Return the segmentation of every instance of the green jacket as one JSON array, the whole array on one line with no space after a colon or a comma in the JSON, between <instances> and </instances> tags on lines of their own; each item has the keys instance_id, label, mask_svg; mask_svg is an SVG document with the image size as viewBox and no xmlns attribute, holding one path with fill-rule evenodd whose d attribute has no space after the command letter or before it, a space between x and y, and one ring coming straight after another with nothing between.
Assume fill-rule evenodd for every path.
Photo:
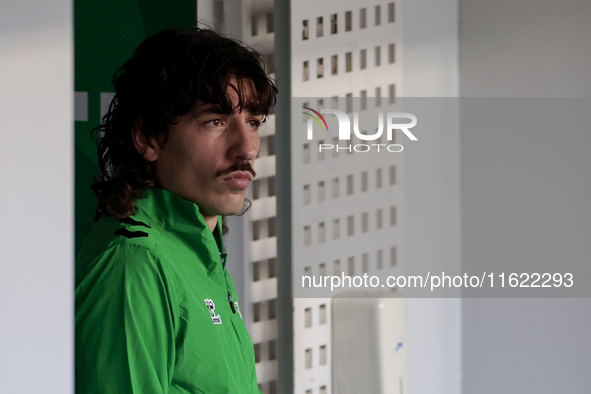
<instances>
[{"instance_id":1,"label":"green jacket","mask_svg":"<svg viewBox=\"0 0 591 394\"><path fill-rule=\"evenodd\" d=\"M164 189L147 189L143 199L136 201L137 213L124 220L103 216L97 221L76 260L76 393L182 393L243 394L260 393L257 383L253 347L239 310L234 286L227 271L221 233L221 217L212 235L196 205Z\"/></svg>"}]
</instances>

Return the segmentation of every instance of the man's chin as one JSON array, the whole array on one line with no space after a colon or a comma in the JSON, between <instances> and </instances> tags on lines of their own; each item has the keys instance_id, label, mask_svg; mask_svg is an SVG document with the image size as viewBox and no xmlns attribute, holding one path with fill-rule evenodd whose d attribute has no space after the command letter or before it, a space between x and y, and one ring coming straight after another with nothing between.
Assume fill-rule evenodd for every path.
<instances>
[{"instance_id":1,"label":"man's chin","mask_svg":"<svg viewBox=\"0 0 591 394\"><path fill-rule=\"evenodd\" d=\"M243 197L230 201L224 207L220 207L219 211L219 215L226 216L230 216L241 215L245 213L251 205L251 202Z\"/></svg>"},{"instance_id":2,"label":"man's chin","mask_svg":"<svg viewBox=\"0 0 591 394\"><path fill-rule=\"evenodd\" d=\"M223 216L240 216L244 214L249 209L251 205L250 201L247 202L249 203L244 202L240 207L239 209L234 209L232 212L225 215Z\"/></svg>"}]
</instances>

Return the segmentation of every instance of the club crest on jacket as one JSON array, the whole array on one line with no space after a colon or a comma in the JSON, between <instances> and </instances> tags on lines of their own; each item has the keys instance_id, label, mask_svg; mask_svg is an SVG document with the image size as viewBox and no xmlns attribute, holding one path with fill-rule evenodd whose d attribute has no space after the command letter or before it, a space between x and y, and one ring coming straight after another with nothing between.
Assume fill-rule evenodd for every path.
<instances>
[{"instance_id":1,"label":"club crest on jacket","mask_svg":"<svg viewBox=\"0 0 591 394\"><path fill-rule=\"evenodd\" d=\"M214 324L222 324L222 321L220 316L215 314L215 305L212 299L204 299L205 304L209 310L211 315L212 320Z\"/></svg>"}]
</instances>

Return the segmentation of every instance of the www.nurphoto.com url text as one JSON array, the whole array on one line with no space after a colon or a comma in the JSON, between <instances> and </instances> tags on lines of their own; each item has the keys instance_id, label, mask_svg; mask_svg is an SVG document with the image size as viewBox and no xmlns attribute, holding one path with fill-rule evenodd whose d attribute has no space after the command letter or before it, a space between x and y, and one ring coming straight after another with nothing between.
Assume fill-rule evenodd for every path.
<instances>
[{"instance_id":1,"label":"www.nurphoto.com url text","mask_svg":"<svg viewBox=\"0 0 591 394\"><path fill-rule=\"evenodd\" d=\"M543 288L572 287L574 283L572 273L507 273L503 272L498 274L485 272L480 276L466 274L451 276L444 273L433 275L429 271L426 275L388 276L382 284L379 276L370 276L366 273L362 275L350 276L344 274L329 276L302 276L302 288L330 288L330 290L349 288L386 288L427 288L431 291L441 288L480 288L484 286L490 288L498 287L525 288Z\"/></svg>"}]
</instances>

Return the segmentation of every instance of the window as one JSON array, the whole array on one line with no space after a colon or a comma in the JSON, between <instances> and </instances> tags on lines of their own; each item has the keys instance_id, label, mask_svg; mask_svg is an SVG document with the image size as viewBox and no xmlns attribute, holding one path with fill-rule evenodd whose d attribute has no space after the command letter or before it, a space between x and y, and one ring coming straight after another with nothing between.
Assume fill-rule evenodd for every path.
<instances>
[{"instance_id":1,"label":"window","mask_svg":"<svg viewBox=\"0 0 591 394\"><path fill-rule=\"evenodd\" d=\"M360 69L366 69L367 65L367 53L366 49L362 49L360 52Z\"/></svg>"},{"instance_id":2,"label":"window","mask_svg":"<svg viewBox=\"0 0 591 394\"><path fill-rule=\"evenodd\" d=\"M351 276L355 275L355 261L353 256L352 256L348 258L348 275Z\"/></svg>"},{"instance_id":3,"label":"window","mask_svg":"<svg viewBox=\"0 0 591 394\"><path fill-rule=\"evenodd\" d=\"M375 65L376 67L381 65L381 48L382 47L378 46L376 47L375 48Z\"/></svg>"},{"instance_id":4,"label":"window","mask_svg":"<svg viewBox=\"0 0 591 394\"><path fill-rule=\"evenodd\" d=\"M390 252L390 266L396 266L397 264L397 248L395 247L391 247Z\"/></svg>"},{"instance_id":5,"label":"window","mask_svg":"<svg viewBox=\"0 0 591 394\"><path fill-rule=\"evenodd\" d=\"M377 269L379 270L383 269L383 252L382 250L378 250L377 253Z\"/></svg>"},{"instance_id":6,"label":"window","mask_svg":"<svg viewBox=\"0 0 591 394\"><path fill-rule=\"evenodd\" d=\"M261 303L259 302L255 303L253 303L253 321L255 322L259 322L261 319Z\"/></svg>"},{"instance_id":7,"label":"window","mask_svg":"<svg viewBox=\"0 0 591 394\"><path fill-rule=\"evenodd\" d=\"M395 170L396 170L395 166L391 166L389 170L390 172L390 185L394 185L396 180Z\"/></svg>"},{"instance_id":8,"label":"window","mask_svg":"<svg viewBox=\"0 0 591 394\"><path fill-rule=\"evenodd\" d=\"M333 55L331 58L331 74L333 75L337 75L338 73L338 57L337 55Z\"/></svg>"},{"instance_id":9,"label":"window","mask_svg":"<svg viewBox=\"0 0 591 394\"><path fill-rule=\"evenodd\" d=\"M312 326L312 309L310 308L306 308L304 314L305 328L308 328Z\"/></svg>"},{"instance_id":10,"label":"window","mask_svg":"<svg viewBox=\"0 0 591 394\"><path fill-rule=\"evenodd\" d=\"M351 11L347 11L345 14L345 31L351 31L352 29L352 13Z\"/></svg>"},{"instance_id":11,"label":"window","mask_svg":"<svg viewBox=\"0 0 591 394\"><path fill-rule=\"evenodd\" d=\"M375 99L376 107L380 107L381 105L381 87L376 87L376 97Z\"/></svg>"},{"instance_id":12,"label":"window","mask_svg":"<svg viewBox=\"0 0 591 394\"><path fill-rule=\"evenodd\" d=\"M362 214L362 232L364 233L368 231L369 221L368 213L367 212Z\"/></svg>"},{"instance_id":13,"label":"window","mask_svg":"<svg viewBox=\"0 0 591 394\"><path fill-rule=\"evenodd\" d=\"M354 235L354 216L348 216L347 219L347 230L348 236L350 236Z\"/></svg>"},{"instance_id":14,"label":"window","mask_svg":"<svg viewBox=\"0 0 591 394\"><path fill-rule=\"evenodd\" d=\"M380 168L379 167L376 171L376 188L378 189L382 187L382 169Z\"/></svg>"},{"instance_id":15,"label":"window","mask_svg":"<svg viewBox=\"0 0 591 394\"><path fill-rule=\"evenodd\" d=\"M276 358L276 340L272 340L268 342L269 346L269 360L275 360ZM270 383L272 383L271 381Z\"/></svg>"},{"instance_id":16,"label":"window","mask_svg":"<svg viewBox=\"0 0 591 394\"><path fill-rule=\"evenodd\" d=\"M305 143L303 149L303 160L304 164L306 164L310 163L310 145L309 143Z\"/></svg>"},{"instance_id":17,"label":"window","mask_svg":"<svg viewBox=\"0 0 591 394\"><path fill-rule=\"evenodd\" d=\"M388 4L388 22L391 23L395 22L395 3L393 2Z\"/></svg>"},{"instance_id":18,"label":"window","mask_svg":"<svg viewBox=\"0 0 591 394\"><path fill-rule=\"evenodd\" d=\"M257 180L255 179L252 184L253 196L253 200L256 200L260 198L260 184L262 180L260 179Z\"/></svg>"},{"instance_id":19,"label":"window","mask_svg":"<svg viewBox=\"0 0 591 394\"><path fill-rule=\"evenodd\" d=\"M305 226L304 229L304 246L309 246L311 243L311 230L310 226Z\"/></svg>"},{"instance_id":20,"label":"window","mask_svg":"<svg viewBox=\"0 0 591 394\"><path fill-rule=\"evenodd\" d=\"M364 274L369 272L369 255L368 253L364 253L362 257L362 266Z\"/></svg>"},{"instance_id":21,"label":"window","mask_svg":"<svg viewBox=\"0 0 591 394\"><path fill-rule=\"evenodd\" d=\"M389 84L389 102L390 104L395 103L396 94L395 93L395 84L391 84L390 86Z\"/></svg>"},{"instance_id":22,"label":"window","mask_svg":"<svg viewBox=\"0 0 591 394\"><path fill-rule=\"evenodd\" d=\"M368 187L368 173L366 172L362 172L361 177L361 191L363 192L367 191Z\"/></svg>"},{"instance_id":23,"label":"window","mask_svg":"<svg viewBox=\"0 0 591 394\"><path fill-rule=\"evenodd\" d=\"M276 258L272 258L268 260L268 276L269 278L273 278L276 277L275 268L276 262Z\"/></svg>"},{"instance_id":24,"label":"window","mask_svg":"<svg viewBox=\"0 0 591 394\"><path fill-rule=\"evenodd\" d=\"M326 365L327 363L327 349L326 345L322 345L321 347L320 345L319 360L319 364L322 365Z\"/></svg>"},{"instance_id":25,"label":"window","mask_svg":"<svg viewBox=\"0 0 591 394\"><path fill-rule=\"evenodd\" d=\"M333 265L333 275L338 276L340 276L341 272L340 265L340 260L334 260ZM322 313L322 310L321 311Z\"/></svg>"},{"instance_id":26,"label":"window","mask_svg":"<svg viewBox=\"0 0 591 394\"><path fill-rule=\"evenodd\" d=\"M260 280L260 266L261 262L253 262L253 281L256 282Z\"/></svg>"},{"instance_id":27,"label":"window","mask_svg":"<svg viewBox=\"0 0 591 394\"><path fill-rule=\"evenodd\" d=\"M317 78L323 78L324 71L323 62L323 58L319 58L318 60L317 58Z\"/></svg>"},{"instance_id":28,"label":"window","mask_svg":"<svg viewBox=\"0 0 591 394\"><path fill-rule=\"evenodd\" d=\"M345 71L348 72L352 72L352 52L348 52L347 54L346 52L346 67Z\"/></svg>"},{"instance_id":29,"label":"window","mask_svg":"<svg viewBox=\"0 0 591 394\"><path fill-rule=\"evenodd\" d=\"M349 195L353 194L354 190L353 177L353 175L348 175L347 178L347 195Z\"/></svg>"},{"instance_id":30,"label":"window","mask_svg":"<svg viewBox=\"0 0 591 394\"><path fill-rule=\"evenodd\" d=\"M255 363L259 363L261 360L261 344L259 343L255 344L254 345Z\"/></svg>"},{"instance_id":31,"label":"window","mask_svg":"<svg viewBox=\"0 0 591 394\"><path fill-rule=\"evenodd\" d=\"M310 204L311 200L311 196L310 185L308 184L309 185L304 185L303 190L303 204L306 205Z\"/></svg>"},{"instance_id":32,"label":"window","mask_svg":"<svg viewBox=\"0 0 591 394\"><path fill-rule=\"evenodd\" d=\"M340 223L339 219L334 219L333 222L333 239L335 240L340 238Z\"/></svg>"},{"instance_id":33,"label":"window","mask_svg":"<svg viewBox=\"0 0 591 394\"><path fill-rule=\"evenodd\" d=\"M360 8L360 29L362 29L366 28L367 24L367 10L366 8L362 8L361 10Z\"/></svg>"},{"instance_id":34,"label":"window","mask_svg":"<svg viewBox=\"0 0 591 394\"><path fill-rule=\"evenodd\" d=\"M326 306L325 304L321 304L319 308L319 324L321 325L326 324L326 316L327 318L326 310Z\"/></svg>"},{"instance_id":35,"label":"window","mask_svg":"<svg viewBox=\"0 0 591 394\"><path fill-rule=\"evenodd\" d=\"M267 33L273 33L274 31L274 16L272 12L266 14L267 29Z\"/></svg>"},{"instance_id":36,"label":"window","mask_svg":"<svg viewBox=\"0 0 591 394\"><path fill-rule=\"evenodd\" d=\"M319 226L319 243L324 243L325 241L325 223L320 223Z\"/></svg>"},{"instance_id":37,"label":"window","mask_svg":"<svg viewBox=\"0 0 591 394\"><path fill-rule=\"evenodd\" d=\"M308 40L309 36L309 21L307 20L303 20L302 31L302 40Z\"/></svg>"},{"instance_id":38,"label":"window","mask_svg":"<svg viewBox=\"0 0 591 394\"><path fill-rule=\"evenodd\" d=\"M317 26L316 33L317 37L322 37L323 35L323 17L318 17L317 20Z\"/></svg>"},{"instance_id":39,"label":"window","mask_svg":"<svg viewBox=\"0 0 591 394\"><path fill-rule=\"evenodd\" d=\"M256 15L252 15L251 20L251 34L253 37L258 35L258 16Z\"/></svg>"},{"instance_id":40,"label":"window","mask_svg":"<svg viewBox=\"0 0 591 394\"><path fill-rule=\"evenodd\" d=\"M268 260L267 263L267 273L270 279L275 277L275 262L276 260L274 256L273 258Z\"/></svg>"},{"instance_id":41,"label":"window","mask_svg":"<svg viewBox=\"0 0 591 394\"><path fill-rule=\"evenodd\" d=\"M267 219L268 237L275 237L276 235L276 216L275 218L274 216Z\"/></svg>"},{"instance_id":42,"label":"window","mask_svg":"<svg viewBox=\"0 0 591 394\"><path fill-rule=\"evenodd\" d=\"M390 226L392 226L396 225L396 208L395 206L391 206L390 209Z\"/></svg>"},{"instance_id":43,"label":"window","mask_svg":"<svg viewBox=\"0 0 591 394\"><path fill-rule=\"evenodd\" d=\"M378 209L376 215L376 225L377 229L381 229L382 227L382 209Z\"/></svg>"},{"instance_id":44,"label":"window","mask_svg":"<svg viewBox=\"0 0 591 394\"><path fill-rule=\"evenodd\" d=\"M308 369L312 368L312 349L310 348L306 349L305 350L305 368Z\"/></svg>"},{"instance_id":45,"label":"window","mask_svg":"<svg viewBox=\"0 0 591 394\"><path fill-rule=\"evenodd\" d=\"M390 64L393 64L395 61L395 44L393 43L388 45L388 60Z\"/></svg>"},{"instance_id":46,"label":"window","mask_svg":"<svg viewBox=\"0 0 591 394\"><path fill-rule=\"evenodd\" d=\"M252 232L253 236L253 241L255 241L261 238L261 221L254 221L252 222L253 230Z\"/></svg>"},{"instance_id":47,"label":"window","mask_svg":"<svg viewBox=\"0 0 591 394\"><path fill-rule=\"evenodd\" d=\"M353 109L353 97L352 93L347 93L346 96L346 112L351 113Z\"/></svg>"},{"instance_id":48,"label":"window","mask_svg":"<svg viewBox=\"0 0 591 394\"><path fill-rule=\"evenodd\" d=\"M338 21L337 19L338 15L336 14L332 14L331 17L331 34L337 34L338 30Z\"/></svg>"},{"instance_id":49,"label":"window","mask_svg":"<svg viewBox=\"0 0 591 394\"><path fill-rule=\"evenodd\" d=\"M325 185L324 181L320 181L318 184L318 201L321 202L325 200Z\"/></svg>"},{"instance_id":50,"label":"window","mask_svg":"<svg viewBox=\"0 0 591 394\"><path fill-rule=\"evenodd\" d=\"M308 81L309 79L309 63L308 61L304 61L303 64L303 81Z\"/></svg>"},{"instance_id":51,"label":"window","mask_svg":"<svg viewBox=\"0 0 591 394\"><path fill-rule=\"evenodd\" d=\"M268 301L268 319L271 320L272 320L276 318L276 299L272 299Z\"/></svg>"},{"instance_id":52,"label":"window","mask_svg":"<svg viewBox=\"0 0 591 394\"><path fill-rule=\"evenodd\" d=\"M388 143L387 134L387 132L383 132L382 134L377 140L378 143ZM394 136L395 132L393 130L392 135L392 143L394 143Z\"/></svg>"},{"instance_id":53,"label":"window","mask_svg":"<svg viewBox=\"0 0 591 394\"><path fill-rule=\"evenodd\" d=\"M305 115L306 114L302 113L302 122L305 123L309 120L310 120L310 117ZM310 102L304 102L303 105L303 107L310 107Z\"/></svg>"},{"instance_id":54,"label":"window","mask_svg":"<svg viewBox=\"0 0 591 394\"><path fill-rule=\"evenodd\" d=\"M338 198L340 193L339 192L339 178L334 178L332 181L332 198Z\"/></svg>"},{"instance_id":55,"label":"window","mask_svg":"<svg viewBox=\"0 0 591 394\"><path fill-rule=\"evenodd\" d=\"M366 90L362 90L360 93L361 100L360 101L360 109L363 110L367 109L367 92Z\"/></svg>"},{"instance_id":56,"label":"window","mask_svg":"<svg viewBox=\"0 0 591 394\"><path fill-rule=\"evenodd\" d=\"M268 188L268 196L271 197L276 195L275 186L275 176L274 176L267 178Z\"/></svg>"},{"instance_id":57,"label":"window","mask_svg":"<svg viewBox=\"0 0 591 394\"><path fill-rule=\"evenodd\" d=\"M382 6L378 5L376 6L375 7L375 25L378 26L381 24L381 7Z\"/></svg>"},{"instance_id":58,"label":"window","mask_svg":"<svg viewBox=\"0 0 591 394\"><path fill-rule=\"evenodd\" d=\"M325 276L326 274L326 265L325 263L321 263L319 266L319 275L321 276Z\"/></svg>"}]
</instances>

